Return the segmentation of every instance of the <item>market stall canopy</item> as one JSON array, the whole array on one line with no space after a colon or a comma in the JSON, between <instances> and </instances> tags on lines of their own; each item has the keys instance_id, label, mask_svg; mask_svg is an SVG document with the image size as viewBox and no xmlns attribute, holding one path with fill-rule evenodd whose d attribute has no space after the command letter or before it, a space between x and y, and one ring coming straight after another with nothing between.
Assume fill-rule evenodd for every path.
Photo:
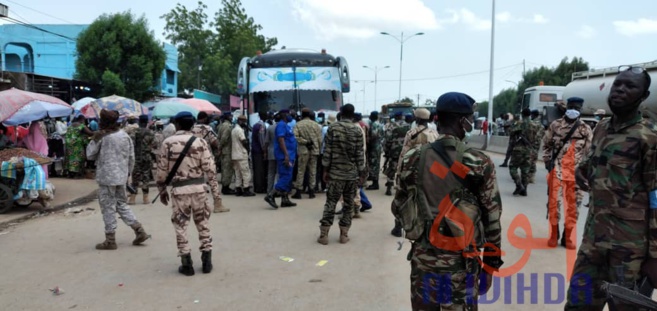
<instances>
[{"instance_id":1,"label":"market stall canopy","mask_svg":"<svg viewBox=\"0 0 657 311\"><path fill-rule=\"evenodd\" d=\"M73 108L65 102L58 98L47 95L24 91L14 88L0 92L0 122L9 125L16 125L39 120L49 117L53 118L69 116L73 112Z\"/></svg>"},{"instance_id":2,"label":"market stall canopy","mask_svg":"<svg viewBox=\"0 0 657 311\"><path fill-rule=\"evenodd\" d=\"M85 97L73 103L72 106L74 110L80 110L92 102L96 100L96 98L89 97Z\"/></svg>"},{"instance_id":3,"label":"market stall canopy","mask_svg":"<svg viewBox=\"0 0 657 311\"><path fill-rule=\"evenodd\" d=\"M189 98L191 99L186 99L182 100L183 103L188 105L196 109L196 110L205 112L209 114L221 114L221 112L218 108L208 101L203 99L193 98Z\"/></svg>"},{"instance_id":4,"label":"market stall canopy","mask_svg":"<svg viewBox=\"0 0 657 311\"><path fill-rule=\"evenodd\" d=\"M141 105L138 101L131 99L115 95L112 96L100 98L93 101L87 106L83 107L81 111L85 116L92 113L90 109L95 113L95 117L99 117L101 109L113 110L118 111L121 117L126 117L131 115L138 116L145 113Z\"/></svg>"},{"instance_id":5,"label":"market stall canopy","mask_svg":"<svg viewBox=\"0 0 657 311\"><path fill-rule=\"evenodd\" d=\"M191 113L196 117L198 115L199 111L191 106L181 102L171 101L160 101L155 107L152 112L152 117L162 119L170 118L174 116L178 113L183 111L187 111Z\"/></svg>"}]
</instances>

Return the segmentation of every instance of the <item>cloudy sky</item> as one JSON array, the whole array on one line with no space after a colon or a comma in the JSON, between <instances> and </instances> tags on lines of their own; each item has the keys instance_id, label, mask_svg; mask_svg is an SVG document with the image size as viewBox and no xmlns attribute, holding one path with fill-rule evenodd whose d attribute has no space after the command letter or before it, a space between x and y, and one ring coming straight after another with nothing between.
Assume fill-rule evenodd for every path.
<instances>
[{"instance_id":1,"label":"cloudy sky","mask_svg":"<svg viewBox=\"0 0 657 311\"><path fill-rule=\"evenodd\" d=\"M425 32L423 36L411 37L404 45L401 94L425 102L426 98L435 100L443 92L458 91L468 93L478 100L488 100L491 30L492 0L241 0L247 13L263 26L263 34L278 37L279 46L324 49L335 56L343 56L348 60L352 74L352 91L344 97L365 112L398 99L400 64L400 43L391 37L379 34L385 32L407 38L416 32ZM610 1L578 0L527 1L523 0L497 0L496 14L494 92L511 87L520 79L523 69L523 59L527 70L541 65L554 66L564 57L582 56L594 68L657 61L657 0ZM154 32L161 41L164 23L159 17L173 8L179 2L190 8L196 7L196 0L180 0L140 1L128 0L92 1L0 0L10 7L10 16L35 24L90 23L100 14L129 10L147 17ZM363 67L391 67L378 72L377 102L375 102L374 72ZM206 1L211 15L219 9L220 1Z\"/></svg>"}]
</instances>

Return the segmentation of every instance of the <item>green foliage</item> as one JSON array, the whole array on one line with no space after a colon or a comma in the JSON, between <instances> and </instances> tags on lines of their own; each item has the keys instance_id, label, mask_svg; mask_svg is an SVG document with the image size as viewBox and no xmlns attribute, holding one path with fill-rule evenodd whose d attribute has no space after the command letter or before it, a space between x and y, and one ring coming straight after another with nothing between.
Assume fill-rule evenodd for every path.
<instances>
[{"instance_id":1,"label":"green foliage","mask_svg":"<svg viewBox=\"0 0 657 311\"><path fill-rule=\"evenodd\" d=\"M521 104L525 89L536 86L543 82L544 85L565 86L571 81L572 73L579 71L584 71L589 69L589 65L582 58L574 57L570 60L566 56L556 67L550 68L543 66L529 70L523 75L523 79L518 84L518 88L504 89L494 97L493 117L496 117L503 113L511 113L516 114L521 112ZM477 110L480 116L487 116L488 112L488 102L486 101L479 104Z\"/></svg>"},{"instance_id":2,"label":"green foliage","mask_svg":"<svg viewBox=\"0 0 657 311\"><path fill-rule=\"evenodd\" d=\"M405 97L400 100L396 102L398 103L409 103L413 105L415 104L414 100L409 97Z\"/></svg>"},{"instance_id":3,"label":"green foliage","mask_svg":"<svg viewBox=\"0 0 657 311\"><path fill-rule=\"evenodd\" d=\"M221 94L223 99L227 101L230 94L234 93L236 89L236 75L241 59L246 56L254 56L258 50L265 53L273 48L278 42L276 38L267 38L259 33L263 28L246 14L239 0L222 0L222 7L214 16L214 20L210 21L206 13L207 7L201 0L192 12L183 5L179 4L170 12L162 16L166 23L164 35L176 45L181 54L179 67L182 73L178 85L183 89L191 89L199 87L205 91ZM199 73L199 65L203 67Z\"/></svg>"},{"instance_id":4,"label":"green foliage","mask_svg":"<svg viewBox=\"0 0 657 311\"><path fill-rule=\"evenodd\" d=\"M148 27L147 21L144 16L137 18L128 11L111 15L105 14L99 17L84 31L79 35L77 40L76 79L97 83L103 86L102 96L115 94L141 101L151 98L163 70L166 54Z\"/></svg>"},{"instance_id":5,"label":"green foliage","mask_svg":"<svg viewBox=\"0 0 657 311\"><path fill-rule=\"evenodd\" d=\"M115 94L119 95L127 93L126 92L125 86L121 79L119 75L108 70L106 70L103 74L101 79L103 88L103 96L110 96Z\"/></svg>"}]
</instances>

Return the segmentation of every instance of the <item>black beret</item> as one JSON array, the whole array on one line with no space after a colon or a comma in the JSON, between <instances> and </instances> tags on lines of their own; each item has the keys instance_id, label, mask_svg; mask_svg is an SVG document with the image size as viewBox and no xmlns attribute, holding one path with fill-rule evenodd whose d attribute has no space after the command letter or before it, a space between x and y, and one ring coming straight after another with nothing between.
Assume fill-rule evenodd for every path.
<instances>
[{"instance_id":1,"label":"black beret","mask_svg":"<svg viewBox=\"0 0 657 311\"><path fill-rule=\"evenodd\" d=\"M567 103L583 103L584 101L585 100L579 97L571 97L567 99Z\"/></svg>"}]
</instances>

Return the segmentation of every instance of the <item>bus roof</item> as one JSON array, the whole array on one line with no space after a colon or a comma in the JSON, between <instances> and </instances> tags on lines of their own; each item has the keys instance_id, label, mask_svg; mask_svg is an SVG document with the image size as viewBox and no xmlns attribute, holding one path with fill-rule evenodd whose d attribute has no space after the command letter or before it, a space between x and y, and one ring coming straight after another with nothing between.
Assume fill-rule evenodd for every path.
<instances>
[{"instance_id":1,"label":"bus roof","mask_svg":"<svg viewBox=\"0 0 657 311\"><path fill-rule=\"evenodd\" d=\"M307 49L284 49L280 50L274 50L261 55L256 56L251 59L251 68L289 67L293 66L302 67L310 67L333 66L336 64L336 58L329 54L319 52Z\"/></svg>"}]
</instances>

